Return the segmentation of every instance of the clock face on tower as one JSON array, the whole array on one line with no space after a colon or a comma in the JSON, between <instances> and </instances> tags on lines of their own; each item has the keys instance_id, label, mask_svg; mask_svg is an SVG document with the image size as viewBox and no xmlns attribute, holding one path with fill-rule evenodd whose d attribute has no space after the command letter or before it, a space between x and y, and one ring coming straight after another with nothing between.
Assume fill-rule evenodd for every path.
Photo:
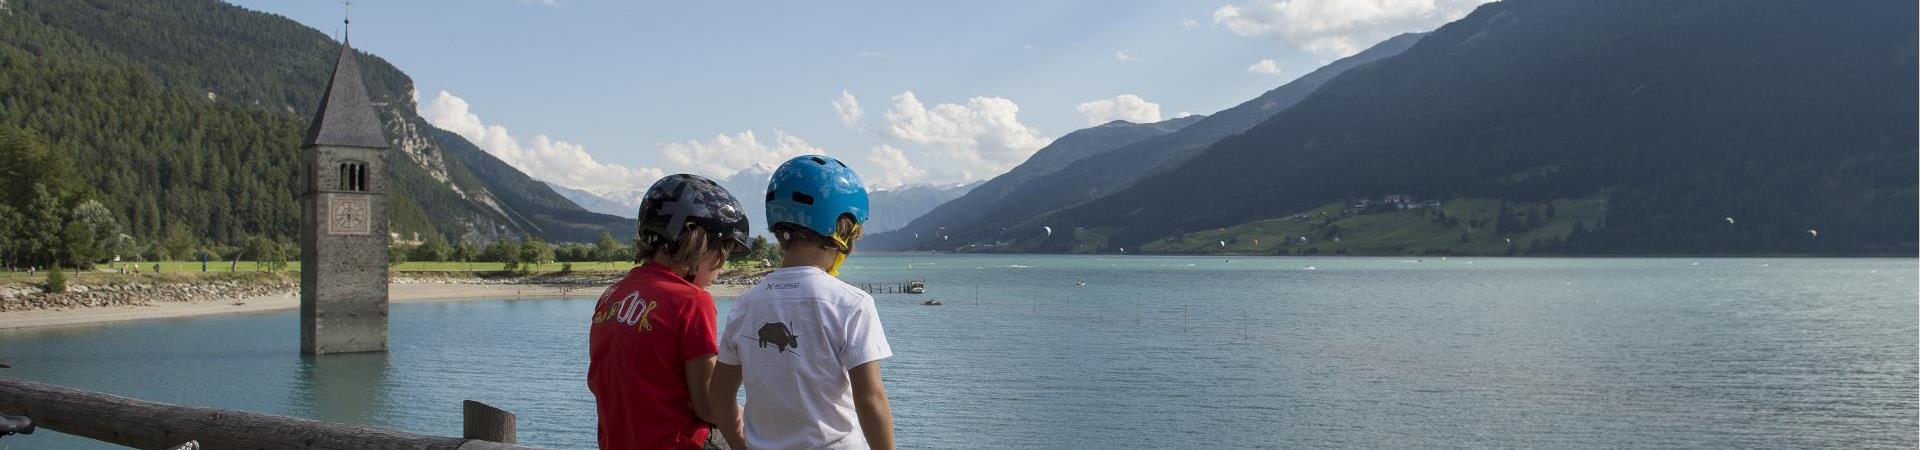
<instances>
[{"instance_id":1,"label":"clock face on tower","mask_svg":"<svg viewBox=\"0 0 1920 450\"><path fill-rule=\"evenodd\" d=\"M329 201L330 217L328 221L328 234L339 235L365 235L370 234L370 223L368 198L363 196L334 196Z\"/></svg>"}]
</instances>

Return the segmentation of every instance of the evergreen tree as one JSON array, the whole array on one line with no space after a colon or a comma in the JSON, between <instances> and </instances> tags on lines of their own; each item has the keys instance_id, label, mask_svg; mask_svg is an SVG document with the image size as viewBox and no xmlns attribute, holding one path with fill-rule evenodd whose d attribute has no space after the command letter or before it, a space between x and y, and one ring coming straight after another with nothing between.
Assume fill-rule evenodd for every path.
<instances>
[{"instance_id":1,"label":"evergreen tree","mask_svg":"<svg viewBox=\"0 0 1920 450\"><path fill-rule=\"evenodd\" d=\"M60 233L60 245L57 257L58 264L82 270L87 270L93 267L96 248L94 244L92 230L85 224L78 221L68 221Z\"/></svg>"},{"instance_id":2,"label":"evergreen tree","mask_svg":"<svg viewBox=\"0 0 1920 450\"><path fill-rule=\"evenodd\" d=\"M429 232L420 246L413 249L409 259L421 261L442 262L450 260L454 251L443 236L436 232Z\"/></svg>"},{"instance_id":3,"label":"evergreen tree","mask_svg":"<svg viewBox=\"0 0 1920 450\"><path fill-rule=\"evenodd\" d=\"M411 248L403 244L397 242L389 246L389 266L394 267L406 262L409 251Z\"/></svg>"},{"instance_id":4,"label":"evergreen tree","mask_svg":"<svg viewBox=\"0 0 1920 450\"><path fill-rule=\"evenodd\" d=\"M281 250L281 246L271 240L264 237L254 237L249 240L245 254L250 257L268 271L273 272L284 268L287 258Z\"/></svg>"},{"instance_id":5,"label":"evergreen tree","mask_svg":"<svg viewBox=\"0 0 1920 450\"><path fill-rule=\"evenodd\" d=\"M599 237L596 246L597 254L596 259L603 261L619 261L625 247L618 241L614 239L610 232L602 232Z\"/></svg>"},{"instance_id":6,"label":"evergreen tree","mask_svg":"<svg viewBox=\"0 0 1920 450\"><path fill-rule=\"evenodd\" d=\"M56 193L48 191L46 185L35 183L33 187L33 197L21 226L24 231L22 246L26 253L24 258L29 265L46 266L57 262L63 246L61 233L65 227L65 211Z\"/></svg>"},{"instance_id":7,"label":"evergreen tree","mask_svg":"<svg viewBox=\"0 0 1920 450\"><path fill-rule=\"evenodd\" d=\"M532 265L536 266L554 261L554 252L551 246L541 239L537 237L528 237L520 244L520 256L519 261L524 264Z\"/></svg>"},{"instance_id":8,"label":"evergreen tree","mask_svg":"<svg viewBox=\"0 0 1920 450\"><path fill-rule=\"evenodd\" d=\"M494 242L487 247L481 259L485 261L504 263L506 269L511 270L517 268L520 261L520 244L511 240L503 239Z\"/></svg>"},{"instance_id":9,"label":"evergreen tree","mask_svg":"<svg viewBox=\"0 0 1920 450\"><path fill-rule=\"evenodd\" d=\"M16 252L18 248L16 234L23 224L23 218L12 206L0 203L0 265L11 271L16 260Z\"/></svg>"},{"instance_id":10,"label":"evergreen tree","mask_svg":"<svg viewBox=\"0 0 1920 450\"><path fill-rule=\"evenodd\" d=\"M464 262L471 262L478 259L481 252L478 246L469 241L462 240L456 247L454 253L454 257L457 261Z\"/></svg>"},{"instance_id":11,"label":"evergreen tree","mask_svg":"<svg viewBox=\"0 0 1920 450\"><path fill-rule=\"evenodd\" d=\"M196 243L191 233L185 225L175 224L168 231L164 240L159 244L161 249L158 259L171 260L184 260L190 257Z\"/></svg>"}]
</instances>

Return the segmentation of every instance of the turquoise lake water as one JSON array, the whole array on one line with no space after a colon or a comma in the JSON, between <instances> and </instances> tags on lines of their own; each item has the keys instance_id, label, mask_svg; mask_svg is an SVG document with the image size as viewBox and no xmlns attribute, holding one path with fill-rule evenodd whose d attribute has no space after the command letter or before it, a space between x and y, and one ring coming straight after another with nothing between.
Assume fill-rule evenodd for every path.
<instances>
[{"instance_id":1,"label":"turquoise lake water","mask_svg":"<svg viewBox=\"0 0 1920 450\"><path fill-rule=\"evenodd\" d=\"M1916 447L1920 341L1920 276L1914 259L1688 259L1322 258L860 255L844 273L849 281L927 280L928 295L877 295L883 323L897 356L882 364L902 448L1906 448ZM395 304L392 308L390 353L303 358L298 351L297 311L0 332L0 358L16 365L1 374L156 401L244 410L458 436L461 399L481 400L516 413L522 444L584 449L594 446L594 408L585 384L586 334L592 298ZM98 443L45 431L0 439L0 449L108 448Z\"/></svg>"}]
</instances>

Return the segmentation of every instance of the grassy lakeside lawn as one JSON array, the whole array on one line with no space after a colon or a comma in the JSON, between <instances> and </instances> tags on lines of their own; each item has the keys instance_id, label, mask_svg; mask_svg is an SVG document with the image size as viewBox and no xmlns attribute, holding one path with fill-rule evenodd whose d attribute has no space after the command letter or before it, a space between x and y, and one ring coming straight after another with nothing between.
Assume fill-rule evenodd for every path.
<instances>
[{"instance_id":1,"label":"grassy lakeside lawn","mask_svg":"<svg viewBox=\"0 0 1920 450\"><path fill-rule=\"evenodd\" d=\"M1315 254L1396 255L1437 253L1471 255L1506 255L1510 240L1517 253L1525 253L1539 240L1566 237L1578 222L1592 229L1604 213L1604 199L1559 199L1552 202L1557 214L1528 231L1499 235L1493 225L1501 204L1495 199L1466 198L1446 201L1439 209L1448 217L1457 220L1458 225L1439 224L1430 210L1419 209L1399 210L1342 216L1343 204L1330 204L1305 212L1306 220L1297 220L1287 217L1258 221L1217 230L1198 231L1154 241L1143 246L1139 251L1152 254ZM1466 227L1474 221L1483 222L1482 226ZM1461 239L1463 232L1468 236L1464 243Z\"/></svg>"}]
</instances>

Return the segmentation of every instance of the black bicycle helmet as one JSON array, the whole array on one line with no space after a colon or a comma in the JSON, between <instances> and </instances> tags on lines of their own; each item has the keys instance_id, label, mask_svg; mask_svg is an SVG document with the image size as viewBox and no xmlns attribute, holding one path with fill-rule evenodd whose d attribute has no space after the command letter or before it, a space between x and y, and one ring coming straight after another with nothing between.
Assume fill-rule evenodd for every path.
<instances>
[{"instance_id":1,"label":"black bicycle helmet","mask_svg":"<svg viewBox=\"0 0 1920 450\"><path fill-rule=\"evenodd\" d=\"M677 241L689 223L697 224L716 238L732 244L732 253L743 254L749 250L748 237L750 230L749 220L737 199L712 180L695 175L677 174L662 178L649 188L640 206L638 216L638 238L652 244Z\"/></svg>"}]
</instances>

